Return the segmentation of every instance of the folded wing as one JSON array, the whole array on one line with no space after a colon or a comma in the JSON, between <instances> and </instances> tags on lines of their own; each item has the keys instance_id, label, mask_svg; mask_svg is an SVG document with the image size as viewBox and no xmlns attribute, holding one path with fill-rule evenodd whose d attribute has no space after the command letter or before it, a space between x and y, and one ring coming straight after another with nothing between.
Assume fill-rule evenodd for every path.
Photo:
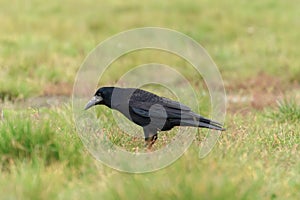
<instances>
[{"instance_id":1,"label":"folded wing","mask_svg":"<svg viewBox=\"0 0 300 200\"><path fill-rule=\"evenodd\" d=\"M134 113L138 115L146 118L157 119L163 119L161 120L167 119L173 121L180 122L180 125L185 126L191 126L202 127L219 130L224 130L219 122L214 121L206 118L200 115L195 113L187 106L178 102L165 98L161 98L161 100L156 103L150 102L133 102L130 106Z\"/></svg>"}]
</instances>

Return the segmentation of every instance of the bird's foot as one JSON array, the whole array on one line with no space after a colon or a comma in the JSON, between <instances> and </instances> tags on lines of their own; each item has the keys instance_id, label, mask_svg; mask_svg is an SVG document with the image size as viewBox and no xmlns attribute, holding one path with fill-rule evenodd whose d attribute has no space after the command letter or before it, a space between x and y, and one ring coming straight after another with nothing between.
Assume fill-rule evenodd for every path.
<instances>
[{"instance_id":1,"label":"bird's foot","mask_svg":"<svg viewBox=\"0 0 300 200\"><path fill-rule=\"evenodd\" d=\"M145 148L147 148L147 152L151 152L152 147L155 142L156 141L158 137L157 138L157 134L154 135L150 137L146 138L145 139Z\"/></svg>"}]
</instances>

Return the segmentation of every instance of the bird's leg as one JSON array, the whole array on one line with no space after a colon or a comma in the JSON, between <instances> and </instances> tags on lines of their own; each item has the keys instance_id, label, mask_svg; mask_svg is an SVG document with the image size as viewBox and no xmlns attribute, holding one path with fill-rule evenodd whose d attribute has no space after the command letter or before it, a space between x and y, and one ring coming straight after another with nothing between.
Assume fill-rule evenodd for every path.
<instances>
[{"instance_id":1,"label":"bird's leg","mask_svg":"<svg viewBox=\"0 0 300 200\"><path fill-rule=\"evenodd\" d=\"M148 126L147 126L143 128L144 132L145 140L145 147L149 150L150 150L157 139L158 138L157 134L158 132L157 128L153 127L155 128Z\"/></svg>"},{"instance_id":2,"label":"bird's leg","mask_svg":"<svg viewBox=\"0 0 300 200\"><path fill-rule=\"evenodd\" d=\"M145 138L145 148L146 146L148 150L150 150L157 139L157 137L158 139L157 134L155 134L150 137Z\"/></svg>"}]
</instances>

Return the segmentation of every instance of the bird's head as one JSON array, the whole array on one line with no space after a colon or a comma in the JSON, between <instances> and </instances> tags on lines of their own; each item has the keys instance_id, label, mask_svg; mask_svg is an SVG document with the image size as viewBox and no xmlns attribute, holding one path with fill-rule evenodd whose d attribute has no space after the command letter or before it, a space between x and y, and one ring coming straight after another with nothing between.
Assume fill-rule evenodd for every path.
<instances>
[{"instance_id":1,"label":"bird's head","mask_svg":"<svg viewBox=\"0 0 300 200\"><path fill-rule=\"evenodd\" d=\"M100 105L102 104L110 107L111 103L111 99L112 93L114 88L112 87L101 87L103 88L99 88L89 102L86 104L85 109L86 110L96 105Z\"/></svg>"}]
</instances>

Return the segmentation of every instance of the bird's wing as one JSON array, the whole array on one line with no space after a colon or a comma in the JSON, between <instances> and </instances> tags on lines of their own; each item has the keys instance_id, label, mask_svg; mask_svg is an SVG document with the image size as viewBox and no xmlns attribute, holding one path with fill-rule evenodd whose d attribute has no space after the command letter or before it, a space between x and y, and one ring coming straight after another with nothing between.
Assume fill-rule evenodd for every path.
<instances>
[{"instance_id":1,"label":"bird's wing","mask_svg":"<svg viewBox=\"0 0 300 200\"><path fill-rule=\"evenodd\" d=\"M206 123L214 124L220 126L222 125L220 123L206 118L198 114L193 112L189 107L181 103L164 97L160 97L154 94L141 90L137 90L131 97L130 103L130 107L136 115L137 114L143 117L159 118L164 119L166 118L171 119L176 119L194 121L200 121Z\"/></svg>"},{"instance_id":2,"label":"bird's wing","mask_svg":"<svg viewBox=\"0 0 300 200\"><path fill-rule=\"evenodd\" d=\"M135 102L132 104L130 104L130 107L133 112L138 115L142 117L151 118L167 118L167 114L165 109L159 104L155 104L147 102Z\"/></svg>"},{"instance_id":3,"label":"bird's wing","mask_svg":"<svg viewBox=\"0 0 300 200\"><path fill-rule=\"evenodd\" d=\"M165 119L167 118L172 119L170 118L177 119L181 119L183 118L190 119L194 117L199 117L199 116L191 111L188 107L181 104L177 102L168 102L168 105L164 102L157 103L155 104L151 102L134 102L130 104L130 107L134 113L139 115L140 116L144 117L159 118ZM180 108L182 107L183 109ZM192 115L194 114L195 116Z\"/></svg>"},{"instance_id":4,"label":"bird's wing","mask_svg":"<svg viewBox=\"0 0 300 200\"><path fill-rule=\"evenodd\" d=\"M190 120L213 124L218 126L222 126L222 124L216 121L211 120L200 115L194 112L187 106L178 102L171 100L167 98L162 98L163 100L163 105L167 107L166 110L166 111L168 114L168 118L172 118L184 120Z\"/></svg>"},{"instance_id":5,"label":"bird's wing","mask_svg":"<svg viewBox=\"0 0 300 200\"><path fill-rule=\"evenodd\" d=\"M179 102L171 100L171 99L166 98L162 97L161 100L162 100L162 104L167 107L172 109L176 109L186 111L191 111L191 109L187 106Z\"/></svg>"},{"instance_id":6,"label":"bird's wing","mask_svg":"<svg viewBox=\"0 0 300 200\"><path fill-rule=\"evenodd\" d=\"M204 123L213 124L219 126L223 125L222 124L204 117L198 114L193 112L190 108L184 105L174 101L167 99L167 101L162 102L155 104L148 102L135 102L131 104L130 103L130 107L134 113L138 115L146 118L169 119L178 119L184 121L202 122Z\"/></svg>"},{"instance_id":7,"label":"bird's wing","mask_svg":"<svg viewBox=\"0 0 300 200\"><path fill-rule=\"evenodd\" d=\"M145 106L150 106L154 104L159 104L164 106L165 107L166 107L183 110L190 111L190 109L189 107L185 105L180 103L181 102L174 101L170 99L163 97L161 97L157 95L143 90L137 89L131 94L130 98L130 102L134 104L135 103L137 103L142 102L148 104Z\"/></svg>"},{"instance_id":8,"label":"bird's wing","mask_svg":"<svg viewBox=\"0 0 300 200\"><path fill-rule=\"evenodd\" d=\"M146 92L142 91L137 91L131 96L129 104L130 108L137 114L144 117L153 117L160 118L164 118L166 117L164 113L167 113L168 118L176 118L180 119L184 113L188 118L192 117L189 115L193 113L189 107L181 103L164 97L160 97L151 93Z\"/></svg>"}]
</instances>

